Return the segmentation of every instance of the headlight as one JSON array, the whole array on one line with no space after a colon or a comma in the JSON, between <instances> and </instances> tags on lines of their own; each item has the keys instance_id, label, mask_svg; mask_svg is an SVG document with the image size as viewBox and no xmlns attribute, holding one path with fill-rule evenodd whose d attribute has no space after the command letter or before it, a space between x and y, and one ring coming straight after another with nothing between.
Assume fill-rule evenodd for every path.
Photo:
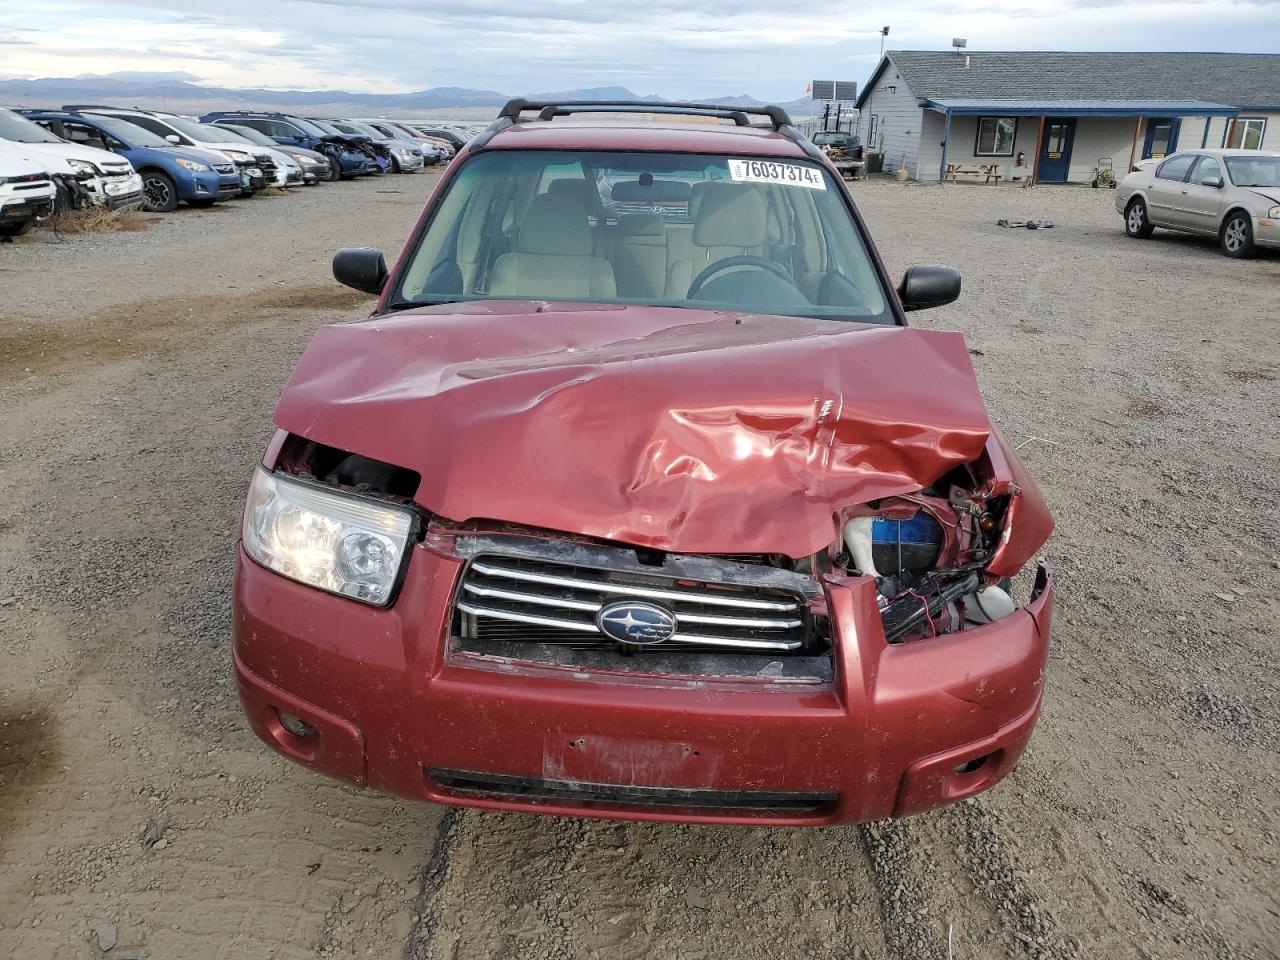
<instances>
[{"instance_id":1,"label":"headlight","mask_svg":"<svg viewBox=\"0 0 1280 960\"><path fill-rule=\"evenodd\" d=\"M185 168L194 172L205 172L211 169L207 165L194 161L183 158L176 158L177 164Z\"/></svg>"},{"instance_id":2,"label":"headlight","mask_svg":"<svg viewBox=\"0 0 1280 960\"><path fill-rule=\"evenodd\" d=\"M101 175L101 171L91 162L73 159L68 159L68 163L76 178L81 180L88 179Z\"/></svg>"},{"instance_id":3,"label":"headlight","mask_svg":"<svg viewBox=\"0 0 1280 960\"><path fill-rule=\"evenodd\" d=\"M1274 219L1280 218L1280 206L1274 206L1268 210L1267 217Z\"/></svg>"},{"instance_id":4,"label":"headlight","mask_svg":"<svg viewBox=\"0 0 1280 960\"><path fill-rule=\"evenodd\" d=\"M258 468L251 485L243 518L242 537L245 550L255 561L282 575L317 588L380 606L387 604L392 597L414 525L414 515L408 510L368 498L333 492Z\"/></svg>"}]
</instances>

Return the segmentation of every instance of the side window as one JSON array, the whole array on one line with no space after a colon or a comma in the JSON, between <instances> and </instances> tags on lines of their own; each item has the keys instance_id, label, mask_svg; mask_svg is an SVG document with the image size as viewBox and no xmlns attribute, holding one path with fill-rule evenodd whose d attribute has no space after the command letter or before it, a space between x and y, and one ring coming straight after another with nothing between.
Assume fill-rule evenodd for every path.
<instances>
[{"instance_id":1,"label":"side window","mask_svg":"<svg viewBox=\"0 0 1280 960\"><path fill-rule=\"evenodd\" d=\"M71 142L106 150L110 150L113 141L100 131L94 128L71 122L64 122L62 136Z\"/></svg>"},{"instance_id":2,"label":"side window","mask_svg":"<svg viewBox=\"0 0 1280 960\"><path fill-rule=\"evenodd\" d=\"M1181 181L1185 180L1190 169L1196 158L1194 155L1176 154L1161 163L1156 172L1156 176L1162 179Z\"/></svg>"},{"instance_id":3,"label":"side window","mask_svg":"<svg viewBox=\"0 0 1280 960\"><path fill-rule=\"evenodd\" d=\"M1217 159L1207 156L1202 156L1197 165L1192 180L1195 184L1217 186L1219 182L1225 180L1224 173Z\"/></svg>"},{"instance_id":4,"label":"side window","mask_svg":"<svg viewBox=\"0 0 1280 960\"><path fill-rule=\"evenodd\" d=\"M305 139L305 135L301 130L289 123L278 121L268 121L271 125L271 136Z\"/></svg>"},{"instance_id":5,"label":"side window","mask_svg":"<svg viewBox=\"0 0 1280 960\"><path fill-rule=\"evenodd\" d=\"M191 141L163 123L151 117L143 116L132 116L125 118L130 122L164 139L172 135L178 136L181 143L188 146L192 145Z\"/></svg>"}]
</instances>

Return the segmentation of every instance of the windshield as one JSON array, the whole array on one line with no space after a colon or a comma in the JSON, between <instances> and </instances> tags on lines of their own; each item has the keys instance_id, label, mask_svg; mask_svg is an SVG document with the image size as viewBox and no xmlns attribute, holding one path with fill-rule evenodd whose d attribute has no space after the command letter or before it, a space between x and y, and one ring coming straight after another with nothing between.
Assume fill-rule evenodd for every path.
<instances>
[{"instance_id":1,"label":"windshield","mask_svg":"<svg viewBox=\"0 0 1280 960\"><path fill-rule=\"evenodd\" d=\"M8 110L0 109L0 140L24 143L63 143L64 141L44 128L21 115Z\"/></svg>"},{"instance_id":2,"label":"windshield","mask_svg":"<svg viewBox=\"0 0 1280 960\"><path fill-rule=\"evenodd\" d=\"M92 121L129 145L135 147L157 147L166 148L174 146L161 137L137 125L115 117L100 115L92 115Z\"/></svg>"},{"instance_id":3,"label":"windshield","mask_svg":"<svg viewBox=\"0 0 1280 960\"><path fill-rule=\"evenodd\" d=\"M270 137L255 129L249 127L218 124L218 129L227 129L248 141L258 145L275 147L279 144Z\"/></svg>"},{"instance_id":4,"label":"windshield","mask_svg":"<svg viewBox=\"0 0 1280 960\"><path fill-rule=\"evenodd\" d=\"M1280 187L1280 157L1259 156L1255 157L1229 156L1225 159L1233 184L1239 187Z\"/></svg>"},{"instance_id":5,"label":"windshield","mask_svg":"<svg viewBox=\"0 0 1280 960\"><path fill-rule=\"evenodd\" d=\"M357 122L351 122L347 125L362 135L368 136L375 139L395 139L398 137L390 136L368 124Z\"/></svg>"},{"instance_id":6,"label":"windshield","mask_svg":"<svg viewBox=\"0 0 1280 960\"><path fill-rule=\"evenodd\" d=\"M222 136L220 128L212 128L180 117L162 117L163 122L196 142L210 143L219 142L225 142L228 138Z\"/></svg>"},{"instance_id":7,"label":"windshield","mask_svg":"<svg viewBox=\"0 0 1280 960\"><path fill-rule=\"evenodd\" d=\"M204 135L203 142L238 143L255 143L250 138L225 126L196 125ZM271 145L275 145L275 141L270 141Z\"/></svg>"},{"instance_id":8,"label":"windshield","mask_svg":"<svg viewBox=\"0 0 1280 960\"><path fill-rule=\"evenodd\" d=\"M346 135L331 123L325 121L314 120L308 121L310 125L319 129L324 135L329 136L336 135L341 136Z\"/></svg>"},{"instance_id":9,"label":"windshield","mask_svg":"<svg viewBox=\"0 0 1280 960\"><path fill-rule=\"evenodd\" d=\"M315 122L304 120L300 118L289 118L289 122L300 128L310 136L317 137L322 137L332 135L332 131L327 131Z\"/></svg>"},{"instance_id":10,"label":"windshield","mask_svg":"<svg viewBox=\"0 0 1280 960\"><path fill-rule=\"evenodd\" d=\"M528 151L486 151L467 161L450 185L414 251L393 303L398 305L501 298L713 308L894 323L885 292L839 185L816 164L718 155Z\"/></svg>"}]
</instances>

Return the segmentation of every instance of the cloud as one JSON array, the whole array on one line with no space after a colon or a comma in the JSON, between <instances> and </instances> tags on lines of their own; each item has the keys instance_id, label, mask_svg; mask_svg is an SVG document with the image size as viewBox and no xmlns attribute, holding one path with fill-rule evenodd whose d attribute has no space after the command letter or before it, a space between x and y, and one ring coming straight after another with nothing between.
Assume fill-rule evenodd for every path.
<instances>
[{"instance_id":1,"label":"cloud","mask_svg":"<svg viewBox=\"0 0 1280 960\"><path fill-rule=\"evenodd\" d=\"M1280 0L1059 0L984 0L959 6L948 0L919 0L916 4L863 15L843 0L813 0L805 7L762 0L647 0L543 0L455 0L448 4L403 0L224 0L207 10L176 0L9 0L0 7L0 35L12 36L19 26L41 30L37 44L9 43L2 70L19 77L144 70L181 74L221 86L404 92L436 86L463 86L518 92L618 84L667 96L706 96L728 90L747 90L757 98L798 98L814 75L863 81L878 58L880 25L891 24L891 48L946 49L952 36L967 36L972 49L1038 49L1047 43L1059 49L1220 49L1270 52L1280 47Z\"/></svg>"}]
</instances>

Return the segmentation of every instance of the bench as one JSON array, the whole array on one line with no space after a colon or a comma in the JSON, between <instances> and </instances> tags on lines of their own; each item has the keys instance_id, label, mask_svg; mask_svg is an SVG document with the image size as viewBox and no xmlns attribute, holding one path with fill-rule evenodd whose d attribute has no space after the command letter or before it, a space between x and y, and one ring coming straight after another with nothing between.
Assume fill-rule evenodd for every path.
<instances>
[{"instance_id":1,"label":"bench","mask_svg":"<svg viewBox=\"0 0 1280 960\"><path fill-rule=\"evenodd\" d=\"M954 183L959 175L984 177L986 183L999 183L1001 176L999 170L999 164L969 165L958 163L948 163L946 169L945 180Z\"/></svg>"}]
</instances>

